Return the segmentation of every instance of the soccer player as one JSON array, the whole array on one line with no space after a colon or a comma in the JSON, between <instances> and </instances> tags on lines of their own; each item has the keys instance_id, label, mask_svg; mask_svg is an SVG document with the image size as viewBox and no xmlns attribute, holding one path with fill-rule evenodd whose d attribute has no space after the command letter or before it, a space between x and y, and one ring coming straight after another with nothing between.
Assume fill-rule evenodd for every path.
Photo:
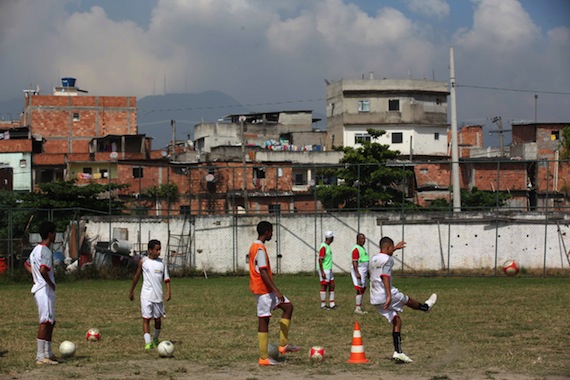
<instances>
[{"instance_id":1,"label":"soccer player","mask_svg":"<svg viewBox=\"0 0 570 380\"><path fill-rule=\"evenodd\" d=\"M372 257L369 264L370 280L370 301L380 315L384 316L393 326L393 336L394 352L392 358L397 361L408 363L413 361L401 350L401 330L402 322L399 315L403 310L404 305L414 309L429 312L433 307L437 300L437 295L434 293L422 304L400 292L396 287L392 287L391 282L392 277L391 273L394 262L392 255L394 251L404 248L406 244L403 240L395 245L392 239L388 237L383 237L380 241L380 252Z\"/></svg>"},{"instance_id":2,"label":"soccer player","mask_svg":"<svg viewBox=\"0 0 570 380\"><path fill-rule=\"evenodd\" d=\"M52 340L53 330L56 322L55 315L56 288L53 261L53 254L49 246L54 242L56 234L56 227L54 223L48 221L41 224L39 228L39 233L42 240L32 251L25 263L25 268L32 274L33 284L31 291L34 297L37 306L39 318L39 325L37 337L37 346L36 365L55 365L59 364L58 360L53 353L52 348Z\"/></svg>"},{"instance_id":3,"label":"soccer player","mask_svg":"<svg viewBox=\"0 0 570 380\"><path fill-rule=\"evenodd\" d=\"M258 322L259 366L277 366L282 364L282 363L270 357L268 351L268 331L270 319L272 315L272 310L279 308L284 312L279 322L280 330L279 353L282 354L299 351L301 348L293 345L288 342L288 334L294 307L292 303L284 296L274 283L268 254L265 242L271 240L273 232L273 225L267 221L260 221L257 226L258 239L252 243L248 254L249 260L249 264L250 282L249 287L256 299Z\"/></svg>"},{"instance_id":4,"label":"soccer player","mask_svg":"<svg viewBox=\"0 0 570 380\"><path fill-rule=\"evenodd\" d=\"M325 240L321 245L319 249L319 256L318 260L319 266L320 291L321 309L324 310L332 310L336 309L336 306L334 298L334 291L335 287L333 269L332 251L330 245L334 240L334 235L333 231L325 231ZM329 293L329 306L326 305L327 289Z\"/></svg>"},{"instance_id":5,"label":"soccer player","mask_svg":"<svg viewBox=\"0 0 570 380\"><path fill-rule=\"evenodd\" d=\"M366 283L368 275L369 256L364 246L366 239L365 235L362 233L358 233L356 237L356 242L352 252L352 260L351 275L355 290L356 290L356 300L355 298L356 307L354 313L361 314L366 314L367 312L362 309L362 301L366 288Z\"/></svg>"},{"instance_id":6,"label":"soccer player","mask_svg":"<svg viewBox=\"0 0 570 380\"><path fill-rule=\"evenodd\" d=\"M165 316L162 282L166 284L166 301L171 300L171 292L170 279L167 265L159 258L161 249L161 241L154 239L149 241L148 246L148 256L141 258L132 283L129 294L129 299L132 301L134 297L134 291L142 272L143 278L143 282L140 296L141 308L143 323L143 335L145 343L145 350L149 350L158 346L161 329L161 318ZM154 332L152 340L150 333L150 320L154 318Z\"/></svg>"}]
</instances>

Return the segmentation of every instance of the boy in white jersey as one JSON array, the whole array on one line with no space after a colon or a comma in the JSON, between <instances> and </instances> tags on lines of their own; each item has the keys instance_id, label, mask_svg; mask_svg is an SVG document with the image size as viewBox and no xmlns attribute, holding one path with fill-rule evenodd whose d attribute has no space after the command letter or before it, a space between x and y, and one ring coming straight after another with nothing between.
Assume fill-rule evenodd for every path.
<instances>
[{"instance_id":1,"label":"boy in white jersey","mask_svg":"<svg viewBox=\"0 0 570 380\"><path fill-rule=\"evenodd\" d=\"M371 258L369 264L370 286L370 296L371 304L376 307L377 312L387 318L389 322L393 324L393 342L395 350L392 357L395 360L407 363L413 362L401 349L401 339L400 335L402 323L399 313L403 311L403 305L407 306L413 309L429 312L437 300L437 295L434 293L422 304L400 292L397 288L391 286L391 273L394 262L392 255L395 250L404 248L406 243L402 241L395 245L392 239L388 237L383 237L380 241L380 252Z\"/></svg>"},{"instance_id":2,"label":"boy in white jersey","mask_svg":"<svg viewBox=\"0 0 570 380\"><path fill-rule=\"evenodd\" d=\"M161 241L153 239L148 242L148 256L141 258L130 289L129 298L132 301L134 297L134 291L142 272L143 278L143 282L141 290L141 309L143 321L143 330L145 345L145 351L158 346L158 340L161 329L161 318L165 316L162 283L164 281L166 285L166 302L171 299L170 279L167 267L159 257L161 249ZM150 333L150 319L154 319L154 332L152 340Z\"/></svg>"},{"instance_id":3,"label":"boy in white jersey","mask_svg":"<svg viewBox=\"0 0 570 380\"><path fill-rule=\"evenodd\" d=\"M55 325L55 302L56 298L55 291L56 287L55 282L53 260L53 254L49 247L54 242L56 234L56 227L54 223L50 222L43 222L39 228L39 233L42 239L40 243L33 249L25 263L25 267L32 275L34 284L31 290L33 295L38 309L39 321L39 325L37 337L37 347L36 364L41 365L55 365L59 364L57 359L52 351L52 339L53 329Z\"/></svg>"},{"instance_id":4,"label":"boy in white jersey","mask_svg":"<svg viewBox=\"0 0 570 380\"><path fill-rule=\"evenodd\" d=\"M352 259L351 275L356 294L355 301L356 307L354 312L358 314L366 314L367 312L362 309L362 301L366 288L366 283L368 275L369 257L364 245L366 241L366 236L362 233L358 233L356 237L356 243L351 253Z\"/></svg>"}]
</instances>

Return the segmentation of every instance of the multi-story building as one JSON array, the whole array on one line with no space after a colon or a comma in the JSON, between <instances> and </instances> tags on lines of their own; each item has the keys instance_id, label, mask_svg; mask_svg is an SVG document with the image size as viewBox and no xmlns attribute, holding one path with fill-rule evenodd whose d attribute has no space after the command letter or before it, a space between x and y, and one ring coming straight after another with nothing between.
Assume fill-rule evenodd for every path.
<instances>
[{"instance_id":1,"label":"multi-story building","mask_svg":"<svg viewBox=\"0 0 570 380\"><path fill-rule=\"evenodd\" d=\"M133 155L143 158L150 144L143 136L137 134L136 112L136 97L98 96L87 96L85 91L76 87L74 78L62 78L62 86L55 87L52 95L40 95L38 91L26 90L24 111L21 117L21 124L29 129L31 136L33 158L31 176L32 186L38 183L74 178L92 178L107 177L109 173L117 172L110 167L118 159L123 159Z\"/></svg>"},{"instance_id":2,"label":"multi-story building","mask_svg":"<svg viewBox=\"0 0 570 380\"><path fill-rule=\"evenodd\" d=\"M369 79L353 80L341 80L328 84L326 92L327 106L327 140L325 145L329 149L335 146L357 147L363 141L372 141L367 129L385 130L387 132L374 142L389 145L391 150L398 150L402 156L446 156L448 151L447 130L447 97L449 93L445 82L426 80L396 80L386 79L376 80L371 73Z\"/></svg>"}]
</instances>

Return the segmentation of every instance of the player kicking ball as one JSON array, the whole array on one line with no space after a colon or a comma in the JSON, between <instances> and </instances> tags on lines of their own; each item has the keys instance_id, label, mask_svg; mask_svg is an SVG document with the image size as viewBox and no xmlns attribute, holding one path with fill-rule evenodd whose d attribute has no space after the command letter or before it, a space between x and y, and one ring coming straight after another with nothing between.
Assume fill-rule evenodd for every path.
<instances>
[{"instance_id":1,"label":"player kicking ball","mask_svg":"<svg viewBox=\"0 0 570 380\"><path fill-rule=\"evenodd\" d=\"M392 239L388 237L383 237L380 241L380 252L372 257L369 264L370 284L370 297L371 303L379 314L385 317L393 326L392 334L393 336L394 351L392 358L397 361L407 363L414 361L402 352L401 343L401 332L402 322L399 315L403 310L403 305L413 309L428 312L432 309L437 300L437 296L434 292L424 303L420 303L410 297L405 295L396 288L391 285L392 274L391 274L394 261L392 256L395 250L404 248L406 243L402 241L395 245Z\"/></svg>"}]
</instances>

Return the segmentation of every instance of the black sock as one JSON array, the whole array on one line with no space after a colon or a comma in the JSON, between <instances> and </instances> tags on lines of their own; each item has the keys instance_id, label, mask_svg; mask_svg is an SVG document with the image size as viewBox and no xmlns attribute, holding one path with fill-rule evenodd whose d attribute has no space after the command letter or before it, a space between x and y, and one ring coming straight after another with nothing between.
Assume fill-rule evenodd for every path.
<instances>
[{"instance_id":1,"label":"black sock","mask_svg":"<svg viewBox=\"0 0 570 380\"><path fill-rule=\"evenodd\" d=\"M420 303L419 309L423 311L427 311L429 310L429 306L425 303L421 304Z\"/></svg>"},{"instance_id":2,"label":"black sock","mask_svg":"<svg viewBox=\"0 0 570 380\"><path fill-rule=\"evenodd\" d=\"M401 344L401 339L400 332L393 332L393 340L395 351L398 353L402 353Z\"/></svg>"}]
</instances>

